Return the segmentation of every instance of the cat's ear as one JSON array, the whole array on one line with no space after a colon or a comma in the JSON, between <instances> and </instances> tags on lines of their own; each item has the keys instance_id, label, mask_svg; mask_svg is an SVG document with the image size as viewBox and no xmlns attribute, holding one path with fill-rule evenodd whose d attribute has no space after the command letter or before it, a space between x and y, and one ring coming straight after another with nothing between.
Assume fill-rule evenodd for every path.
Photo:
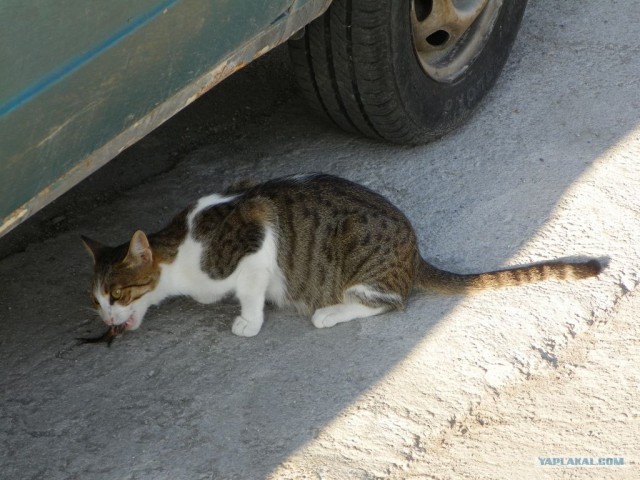
<instances>
[{"instance_id":1,"label":"cat's ear","mask_svg":"<svg viewBox=\"0 0 640 480\"><path fill-rule=\"evenodd\" d=\"M128 252L124 260L125 263L133 265L144 265L152 262L153 254L148 239L144 232L139 230L134 233L130 242Z\"/></svg>"},{"instance_id":2,"label":"cat's ear","mask_svg":"<svg viewBox=\"0 0 640 480\"><path fill-rule=\"evenodd\" d=\"M89 253L92 257L94 264L96 263L101 255L108 247L100 243L85 236L81 235L81 239L83 244L85 248Z\"/></svg>"}]
</instances>

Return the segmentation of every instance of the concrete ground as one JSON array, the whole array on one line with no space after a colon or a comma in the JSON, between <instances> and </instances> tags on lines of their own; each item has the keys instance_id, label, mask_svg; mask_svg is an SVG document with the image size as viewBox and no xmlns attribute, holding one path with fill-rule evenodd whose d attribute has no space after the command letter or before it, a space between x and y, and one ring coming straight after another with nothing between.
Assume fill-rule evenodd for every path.
<instances>
[{"instance_id":1,"label":"concrete ground","mask_svg":"<svg viewBox=\"0 0 640 480\"><path fill-rule=\"evenodd\" d=\"M640 167L640 49L638 42L640 3L632 1L573 3L553 0L530 3L512 56L498 84L466 126L437 142L413 149L384 145L344 134L310 117L295 92L284 49L279 49L233 77L0 241L0 470L4 479L337 479L412 478L457 479L549 478L640 479L640 356L640 332L635 313L640 309ZM141 329L118 338L109 350L102 345L76 346L75 337L100 333L104 328L89 308L90 259L78 241L81 233L109 243L123 242L135 229L157 230L181 208L199 196L245 177L263 179L306 171L326 171L354 179L386 195L408 214L419 234L424 257L443 268L467 272L560 257L608 258L608 269L596 279L573 283L552 282L467 296L416 295L405 311L319 330L293 312L269 309L262 332L252 339L233 337L229 328L238 308L232 300L211 307L176 298L149 312ZM623 466L542 465L550 459L621 459Z\"/></svg>"}]
</instances>

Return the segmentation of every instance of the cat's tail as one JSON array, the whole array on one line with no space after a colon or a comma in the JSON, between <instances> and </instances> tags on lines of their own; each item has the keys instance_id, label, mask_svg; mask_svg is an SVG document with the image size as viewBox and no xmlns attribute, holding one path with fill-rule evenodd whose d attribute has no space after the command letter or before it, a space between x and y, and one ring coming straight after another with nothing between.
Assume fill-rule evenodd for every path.
<instances>
[{"instance_id":1,"label":"cat's tail","mask_svg":"<svg viewBox=\"0 0 640 480\"><path fill-rule=\"evenodd\" d=\"M426 290L433 290L450 294L470 292L512 286L522 285L551 279L570 280L584 279L596 276L602 271L603 267L601 263L595 259L583 262L550 261L531 265L475 274L459 274L438 269L421 258L417 271L415 287Z\"/></svg>"}]
</instances>

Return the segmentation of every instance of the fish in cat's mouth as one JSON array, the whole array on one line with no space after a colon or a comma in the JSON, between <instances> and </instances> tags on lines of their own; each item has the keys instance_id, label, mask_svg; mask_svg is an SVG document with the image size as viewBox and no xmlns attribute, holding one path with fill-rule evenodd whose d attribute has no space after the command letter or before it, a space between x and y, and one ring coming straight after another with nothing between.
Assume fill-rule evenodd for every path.
<instances>
[{"instance_id":1,"label":"fish in cat's mouth","mask_svg":"<svg viewBox=\"0 0 640 480\"><path fill-rule=\"evenodd\" d=\"M110 324L107 330L101 335L96 337L80 338L77 339L80 344L89 343L106 343L110 347L115 338L120 335L126 330L131 330L137 328L133 314L124 322L117 325Z\"/></svg>"},{"instance_id":2,"label":"fish in cat's mouth","mask_svg":"<svg viewBox=\"0 0 640 480\"><path fill-rule=\"evenodd\" d=\"M110 326L107 331L98 337L80 338L77 339L80 344L89 343L106 343L110 347L114 339L119 335L126 329L125 324Z\"/></svg>"},{"instance_id":3,"label":"fish in cat's mouth","mask_svg":"<svg viewBox=\"0 0 640 480\"><path fill-rule=\"evenodd\" d=\"M140 315L133 311L127 318L126 320L116 324L116 319L112 317L105 321L105 324L111 327L118 327L123 329L121 330L136 330L139 326L141 322L139 321Z\"/></svg>"}]
</instances>

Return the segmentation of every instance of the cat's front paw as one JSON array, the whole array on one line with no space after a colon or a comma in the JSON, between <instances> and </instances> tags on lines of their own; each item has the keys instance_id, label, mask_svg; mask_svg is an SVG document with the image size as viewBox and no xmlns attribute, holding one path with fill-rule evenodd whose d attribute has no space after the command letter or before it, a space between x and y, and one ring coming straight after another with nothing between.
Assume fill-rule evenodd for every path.
<instances>
[{"instance_id":1,"label":"cat's front paw","mask_svg":"<svg viewBox=\"0 0 640 480\"><path fill-rule=\"evenodd\" d=\"M261 328L261 322L250 322L241 316L237 316L233 323L232 328L232 332L236 335L246 337L250 337L254 336L258 334Z\"/></svg>"}]
</instances>

